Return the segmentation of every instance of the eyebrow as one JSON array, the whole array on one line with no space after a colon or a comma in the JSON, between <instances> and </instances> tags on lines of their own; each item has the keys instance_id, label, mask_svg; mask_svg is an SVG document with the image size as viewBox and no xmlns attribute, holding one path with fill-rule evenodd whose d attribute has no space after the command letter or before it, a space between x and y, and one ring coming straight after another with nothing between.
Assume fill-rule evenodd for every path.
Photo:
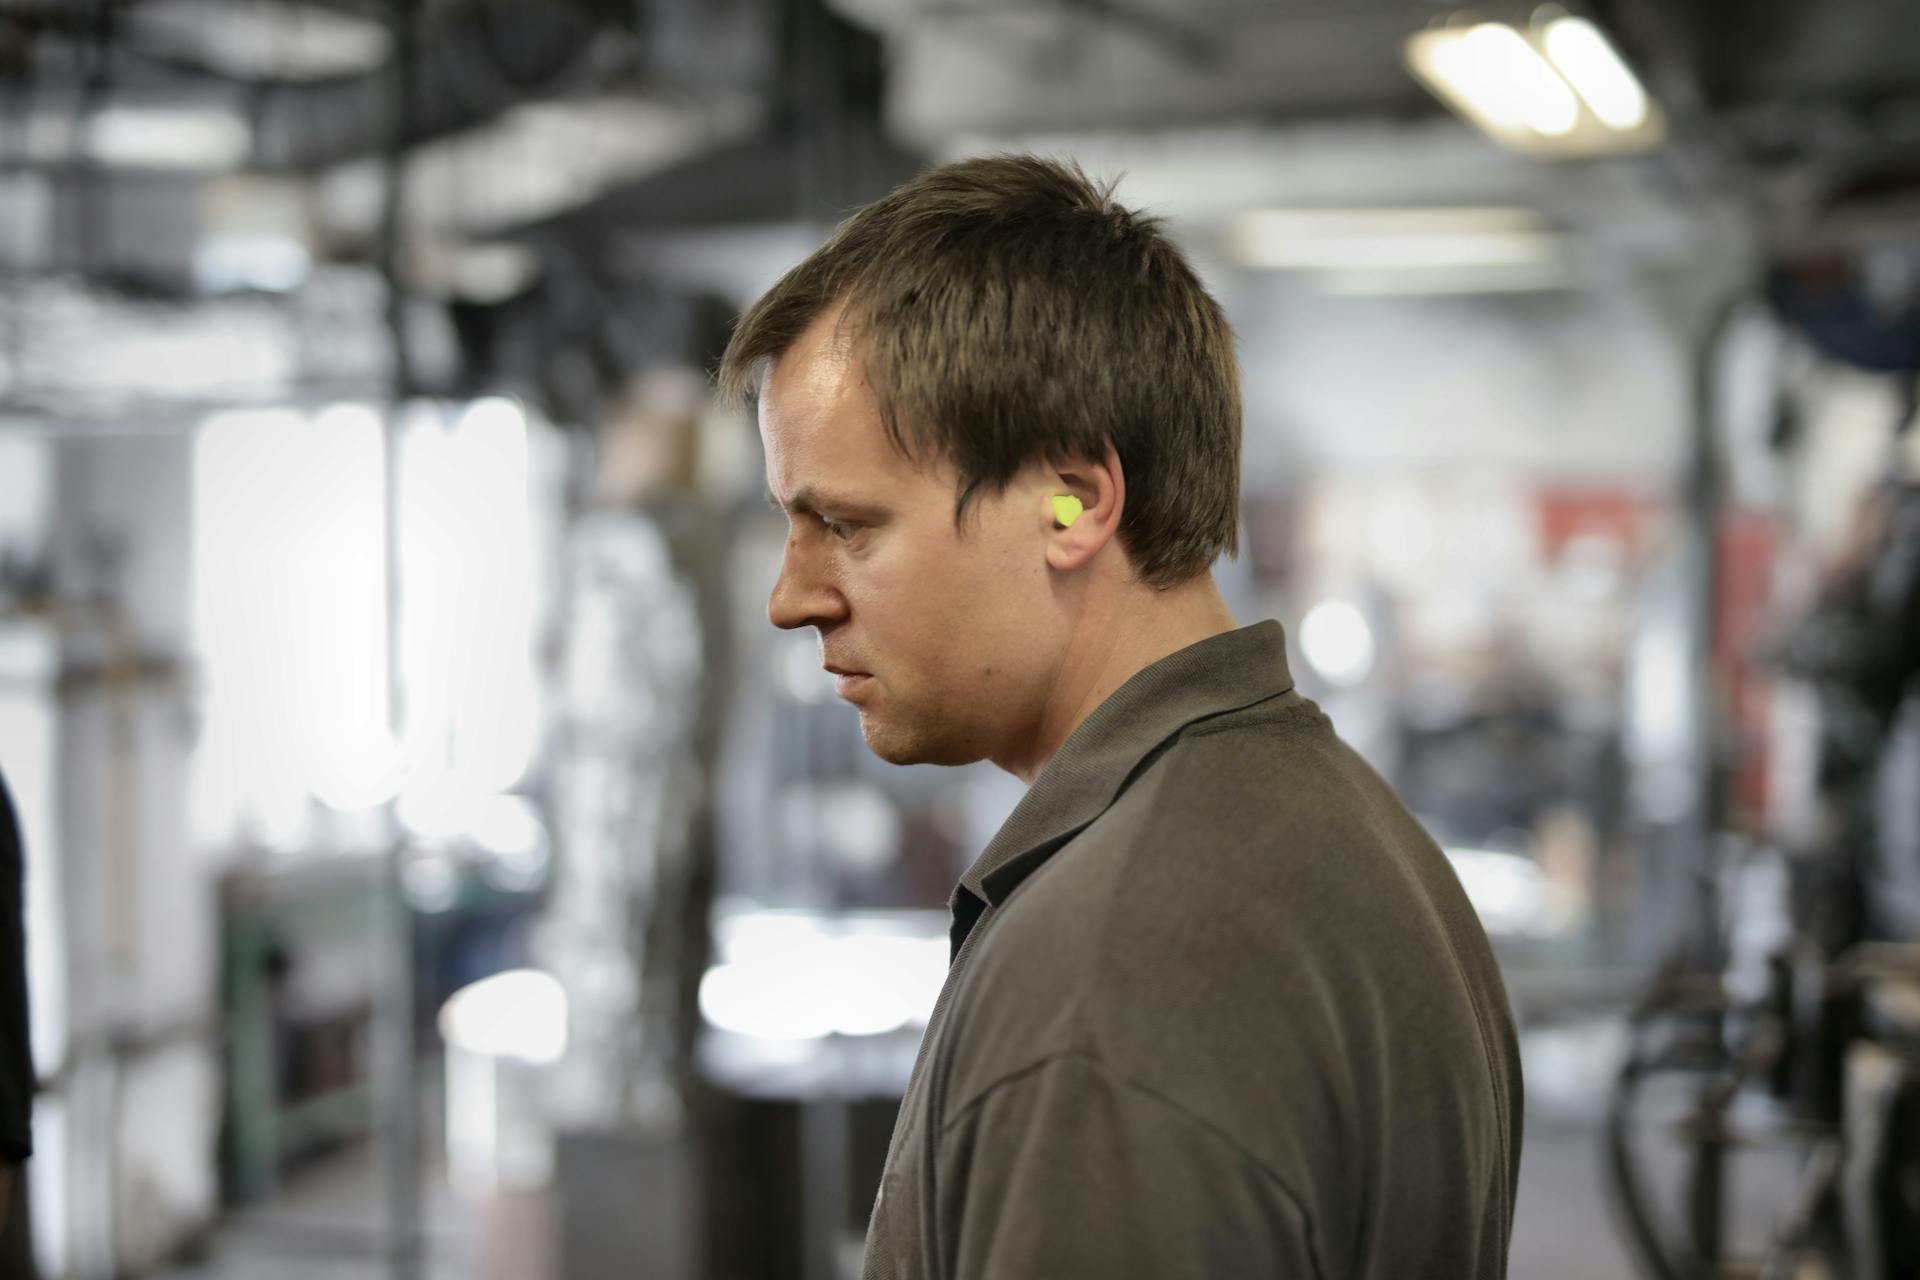
<instances>
[{"instance_id":1,"label":"eyebrow","mask_svg":"<svg viewBox=\"0 0 1920 1280\"><path fill-rule=\"evenodd\" d=\"M769 489L764 495L770 507L793 514L819 515L823 509L845 514L870 515L879 514L880 509L869 503L813 486L807 485L800 488L788 503L782 504Z\"/></svg>"}]
</instances>

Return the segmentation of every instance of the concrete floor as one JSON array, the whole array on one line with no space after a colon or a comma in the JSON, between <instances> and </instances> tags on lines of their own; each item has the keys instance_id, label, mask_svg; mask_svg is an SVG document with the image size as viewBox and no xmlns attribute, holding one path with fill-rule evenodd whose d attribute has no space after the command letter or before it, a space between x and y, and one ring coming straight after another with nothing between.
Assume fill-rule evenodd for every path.
<instances>
[{"instance_id":1,"label":"concrete floor","mask_svg":"<svg viewBox=\"0 0 1920 1280\"><path fill-rule=\"evenodd\" d=\"M1510 1280L1636 1280L1623 1245L1607 1219L1598 1134L1594 1129L1538 1120L1530 1122L1523 1147L1521 1189L1516 1205L1509 1265Z\"/></svg>"},{"instance_id":2,"label":"concrete floor","mask_svg":"<svg viewBox=\"0 0 1920 1280\"><path fill-rule=\"evenodd\" d=\"M1523 1072L1529 1102L1509 1267L1510 1280L1637 1280L1638 1273L1611 1216L1602 1134L1606 1104L1626 1045L1623 1027L1618 1020L1605 1019L1529 1031L1522 1038ZM1753 1262L1765 1254L1778 1216L1793 1202L1799 1179L1800 1155L1791 1149L1743 1150L1730 1164L1725 1239L1736 1258ZM1656 1214L1674 1211L1684 1200L1685 1152L1663 1115L1678 1115L1686 1100L1678 1096L1652 1104L1635 1131L1635 1153L1651 1183L1645 1197ZM1664 1220L1662 1230L1677 1231L1677 1222Z\"/></svg>"},{"instance_id":3,"label":"concrete floor","mask_svg":"<svg viewBox=\"0 0 1920 1280\"><path fill-rule=\"evenodd\" d=\"M267 1202L224 1220L208 1242L207 1256L162 1273L154 1280L384 1280L401 1274L388 1248L383 1212L385 1184L372 1147L356 1147L310 1169ZM425 1176L424 1228L418 1266L410 1280L541 1280L553 1272L546 1248L550 1235L545 1197L521 1195L500 1196L482 1208L457 1201L436 1169Z\"/></svg>"}]
</instances>

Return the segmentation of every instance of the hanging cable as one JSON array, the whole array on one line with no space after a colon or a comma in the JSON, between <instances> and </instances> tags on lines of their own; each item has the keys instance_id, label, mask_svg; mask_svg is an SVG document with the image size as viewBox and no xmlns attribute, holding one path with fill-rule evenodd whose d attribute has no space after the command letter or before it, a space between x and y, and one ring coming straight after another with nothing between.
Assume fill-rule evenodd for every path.
<instances>
[{"instance_id":1,"label":"hanging cable","mask_svg":"<svg viewBox=\"0 0 1920 1280\"><path fill-rule=\"evenodd\" d=\"M112 0L96 0L84 44L86 66L71 118L69 164L79 205L76 256L80 274L89 275L102 264L111 229L104 171L91 154L89 139L95 116L109 91L114 40L114 12Z\"/></svg>"},{"instance_id":2,"label":"hanging cable","mask_svg":"<svg viewBox=\"0 0 1920 1280\"><path fill-rule=\"evenodd\" d=\"M419 1116L414 1064L416 1022L413 921L401 884L407 848L402 826L390 806L382 895L386 979L375 1011L376 1083L381 1103L379 1117L388 1203L387 1258L392 1280L416 1280L421 1273ZM392 354L391 389L385 428L385 563L389 722L397 742L404 720L400 632L400 464L403 415L415 387L415 369L406 325L405 242L407 155L415 131L418 91L418 17L415 0L390 0L393 46L389 127L385 159L378 265L386 290L386 318Z\"/></svg>"}]
</instances>

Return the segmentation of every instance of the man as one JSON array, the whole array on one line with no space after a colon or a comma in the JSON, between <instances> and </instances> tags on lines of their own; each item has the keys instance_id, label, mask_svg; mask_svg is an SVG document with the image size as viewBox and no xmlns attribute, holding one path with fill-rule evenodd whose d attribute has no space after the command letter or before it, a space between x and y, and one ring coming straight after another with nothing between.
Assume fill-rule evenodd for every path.
<instances>
[{"instance_id":1,"label":"man","mask_svg":"<svg viewBox=\"0 0 1920 1280\"><path fill-rule=\"evenodd\" d=\"M1277 622L1237 629L1208 571L1217 554L1236 549L1240 404L1232 334L1219 308L1154 221L1122 209L1076 170L1033 158L999 156L936 168L859 213L743 316L720 368L724 394L756 393L770 495L791 521L769 617L779 628L811 627L871 750L891 763L992 761L1031 788L952 895L953 960L904 1099L868 1232L865 1276L947 1280L1041 1277L1492 1277L1504 1274L1520 1136L1520 1079L1513 1027L1491 950L1444 858L1380 780L1292 687Z\"/></svg>"}]
</instances>

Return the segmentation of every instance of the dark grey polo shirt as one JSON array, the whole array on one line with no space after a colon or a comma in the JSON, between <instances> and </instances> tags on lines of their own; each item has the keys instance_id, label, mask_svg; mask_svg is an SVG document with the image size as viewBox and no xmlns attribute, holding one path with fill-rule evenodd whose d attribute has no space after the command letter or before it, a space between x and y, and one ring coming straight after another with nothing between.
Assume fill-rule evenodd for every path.
<instances>
[{"instance_id":1,"label":"dark grey polo shirt","mask_svg":"<svg viewBox=\"0 0 1920 1280\"><path fill-rule=\"evenodd\" d=\"M1338 738L1318 706L1292 690L1281 626L1267 621L1187 647L1135 675L1073 732L953 894L955 956L902 1104L867 1239L866 1280L1180 1277L1475 1278L1504 1276L1520 1147L1521 1082L1514 1027L1490 946L1443 855L1376 774Z\"/></svg>"}]
</instances>

